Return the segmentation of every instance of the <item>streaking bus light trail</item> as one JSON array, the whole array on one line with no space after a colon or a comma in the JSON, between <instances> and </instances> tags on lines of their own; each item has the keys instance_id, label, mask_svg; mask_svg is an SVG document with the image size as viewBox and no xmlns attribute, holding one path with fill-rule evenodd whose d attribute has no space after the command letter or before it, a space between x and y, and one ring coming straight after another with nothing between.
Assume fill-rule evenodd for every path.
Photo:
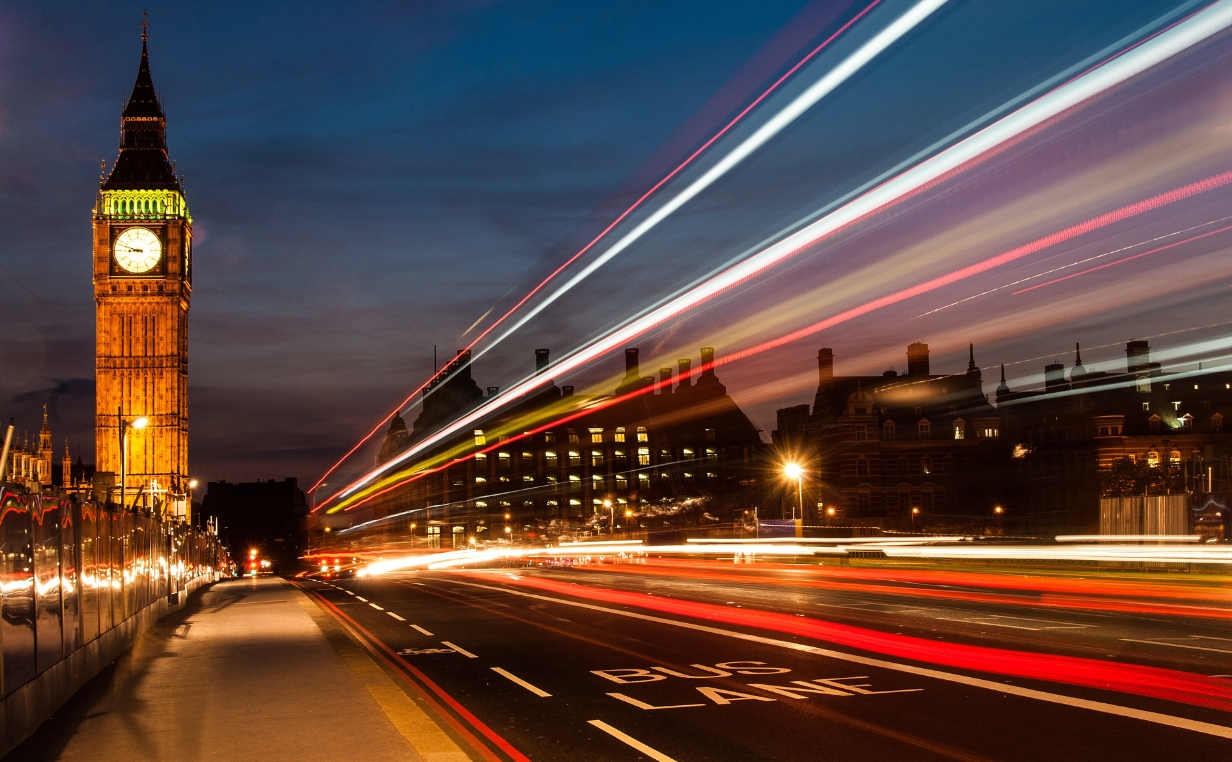
<instances>
[{"instance_id":1,"label":"streaking bus light trail","mask_svg":"<svg viewBox=\"0 0 1232 762\"><path fill-rule=\"evenodd\" d=\"M566 269L584 255L647 200L728 132L805 65L878 5L882 0L874 0L803 57L704 143L642 195L588 243L559 266L470 342L462 351L471 350L481 341ZM417 394L439 376L439 371L413 391L392 411L388 414L348 452L324 473L307 492L312 493L348 458L375 434L379 432L385 423L414 400ZM471 330L486 317L486 312L467 331Z\"/></svg>"},{"instance_id":2,"label":"streaking bus light trail","mask_svg":"<svg viewBox=\"0 0 1232 762\"><path fill-rule=\"evenodd\" d=\"M557 374L568 374L674 317L792 257L821 240L952 174L974 159L1050 119L1231 26L1232 0L1221 0L1138 47L1052 91L939 154L848 203L810 225L574 353L555 366ZM368 473L330 498L346 497L390 470L543 383L532 379L517 384L488 404L463 417ZM1045 245L1037 242L872 302L789 335L776 345L816 332L826 327L1037 251ZM1152 198L1067 229L1069 237L1232 182L1232 173L1224 173ZM1054 243L1067 239L1060 233L1047 237Z\"/></svg>"}]
</instances>

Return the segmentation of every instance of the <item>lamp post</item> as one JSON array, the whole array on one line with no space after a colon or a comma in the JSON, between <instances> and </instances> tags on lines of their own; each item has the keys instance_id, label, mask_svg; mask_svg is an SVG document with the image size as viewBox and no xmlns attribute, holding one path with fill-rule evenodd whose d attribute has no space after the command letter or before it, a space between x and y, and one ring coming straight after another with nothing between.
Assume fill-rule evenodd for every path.
<instances>
[{"instance_id":1,"label":"lamp post","mask_svg":"<svg viewBox=\"0 0 1232 762\"><path fill-rule=\"evenodd\" d=\"M920 513L920 509L917 507L913 507L911 510L911 520L912 532L916 531L915 530L915 522L916 516Z\"/></svg>"},{"instance_id":2,"label":"lamp post","mask_svg":"<svg viewBox=\"0 0 1232 762\"><path fill-rule=\"evenodd\" d=\"M120 498L121 508L126 509L127 448L128 434L129 429L140 430L145 428L149 423L148 418L141 416L131 421L124 422L122 408L117 407L117 416L119 427L121 457L120 469L121 473Z\"/></svg>"},{"instance_id":3,"label":"lamp post","mask_svg":"<svg viewBox=\"0 0 1232 762\"><path fill-rule=\"evenodd\" d=\"M197 479L190 479L187 485L188 487L187 502L182 519L184 521L189 521L191 516L193 492L199 483Z\"/></svg>"},{"instance_id":4,"label":"lamp post","mask_svg":"<svg viewBox=\"0 0 1232 762\"><path fill-rule=\"evenodd\" d=\"M793 462L789 462L784 467L784 475L789 479L795 479L797 483L798 499L798 503L800 511L800 518L803 519L802 483L804 470L800 465ZM795 510L793 506L792 519L796 519Z\"/></svg>"},{"instance_id":5,"label":"lamp post","mask_svg":"<svg viewBox=\"0 0 1232 762\"><path fill-rule=\"evenodd\" d=\"M609 509L610 513L610 517L609 534L614 536L615 524L615 520L614 507L611 499L604 499L603 505Z\"/></svg>"}]
</instances>

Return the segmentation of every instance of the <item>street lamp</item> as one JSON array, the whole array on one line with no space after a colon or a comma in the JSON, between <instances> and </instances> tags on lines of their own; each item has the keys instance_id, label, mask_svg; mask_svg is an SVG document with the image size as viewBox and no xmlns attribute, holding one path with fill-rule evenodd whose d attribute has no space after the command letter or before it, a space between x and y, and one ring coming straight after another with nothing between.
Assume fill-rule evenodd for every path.
<instances>
[{"instance_id":1,"label":"street lamp","mask_svg":"<svg viewBox=\"0 0 1232 762\"><path fill-rule=\"evenodd\" d=\"M994 513L998 516L1002 515L1004 512L1003 506L998 505L994 507Z\"/></svg>"},{"instance_id":2,"label":"street lamp","mask_svg":"<svg viewBox=\"0 0 1232 762\"><path fill-rule=\"evenodd\" d=\"M614 507L612 501L609 499L604 499L603 505L609 509L611 518L610 523L609 534L614 535L615 525L615 520Z\"/></svg>"},{"instance_id":3,"label":"street lamp","mask_svg":"<svg viewBox=\"0 0 1232 762\"><path fill-rule=\"evenodd\" d=\"M122 408L117 408L117 415L119 426L121 453L121 508L126 509L127 446L129 429L140 430L145 428L149 422L148 418L143 416L127 422L123 420Z\"/></svg>"},{"instance_id":4,"label":"street lamp","mask_svg":"<svg viewBox=\"0 0 1232 762\"><path fill-rule=\"evenodd\" d=\"M802 520L803 518L802 483L804 470L798 463L790 462L784 465L783 473L789 479L795 479L797 483L798 493L798 503ZM792 519L795 520L795 511L793 507Z\"/></svg>"},{"instance_id":5,"label":"street lamp","mask_svg":"<svg viewBox=\"0 0 1232 762\"><path fill-rule=\"evenodd\" d=\"M916 516L920 513L920 509L917 507L913 507L911 510L912 531L915 532L915 520Z\"/></svg>"}]
</instances>

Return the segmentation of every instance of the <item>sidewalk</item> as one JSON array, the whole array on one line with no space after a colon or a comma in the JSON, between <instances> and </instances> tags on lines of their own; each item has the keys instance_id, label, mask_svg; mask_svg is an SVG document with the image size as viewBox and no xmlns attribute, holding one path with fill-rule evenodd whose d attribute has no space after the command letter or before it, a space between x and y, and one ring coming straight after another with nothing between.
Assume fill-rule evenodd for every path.
<instances>
[{"instance_id":1,"label":"sidewalk","mask_svg":"<svg viewBox=\"0 0 1232 762\"><path fill-rule=\"evenodd\" d=\"M329 616L289 583L274 577L221 582L193 599L185 609L160 621L127 653L85 687L32 737L8 755L4 762L64 760L104 762L239 760L314 762L361 759L367 762L465 762L470 759Z\"/></svg>"}]
</instances>

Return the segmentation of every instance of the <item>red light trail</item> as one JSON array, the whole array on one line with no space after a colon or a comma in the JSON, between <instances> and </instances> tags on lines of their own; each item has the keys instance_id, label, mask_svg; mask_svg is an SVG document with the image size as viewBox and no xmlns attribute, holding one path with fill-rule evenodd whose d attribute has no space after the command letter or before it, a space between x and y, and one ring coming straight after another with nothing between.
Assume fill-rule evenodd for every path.
<instances>
[{"instance_id":1,"label":"red light trail","mask_svg":"<svg viewBox=\"0 0 1232 762\"><path fill-rule=\"evenodd\" d=\"M1093 659L933 641L788 614L754 610L598 588L534 578L519 577L502 580L504 584L623 606L628 606L707 621L796 635L878 654L955 668L1124 693L1232 712L1232 680L1146 666L1105 662ZM492 577L463 573L463 576L478 577L490 582Z\"/></svg>"},{"instance_id":2,"label":"red light trail","mask_svg":"<svg viewBox=\"0 0 1232 762\"><path fill-rule=\"evenodd\" d=\"M643 194L586 245L559 266L470 342L463 351L471 350L483 339L553 280L594 246L648 199L710 147L802 67L882 1L874 0L872 2L801 59L702 145ZM383 425L404 408L425 388L439 376L438 372L413 391L338 461L326 471L307 492L312 493L344 462L380 430Z\"/></svg>"}]
</instances>

